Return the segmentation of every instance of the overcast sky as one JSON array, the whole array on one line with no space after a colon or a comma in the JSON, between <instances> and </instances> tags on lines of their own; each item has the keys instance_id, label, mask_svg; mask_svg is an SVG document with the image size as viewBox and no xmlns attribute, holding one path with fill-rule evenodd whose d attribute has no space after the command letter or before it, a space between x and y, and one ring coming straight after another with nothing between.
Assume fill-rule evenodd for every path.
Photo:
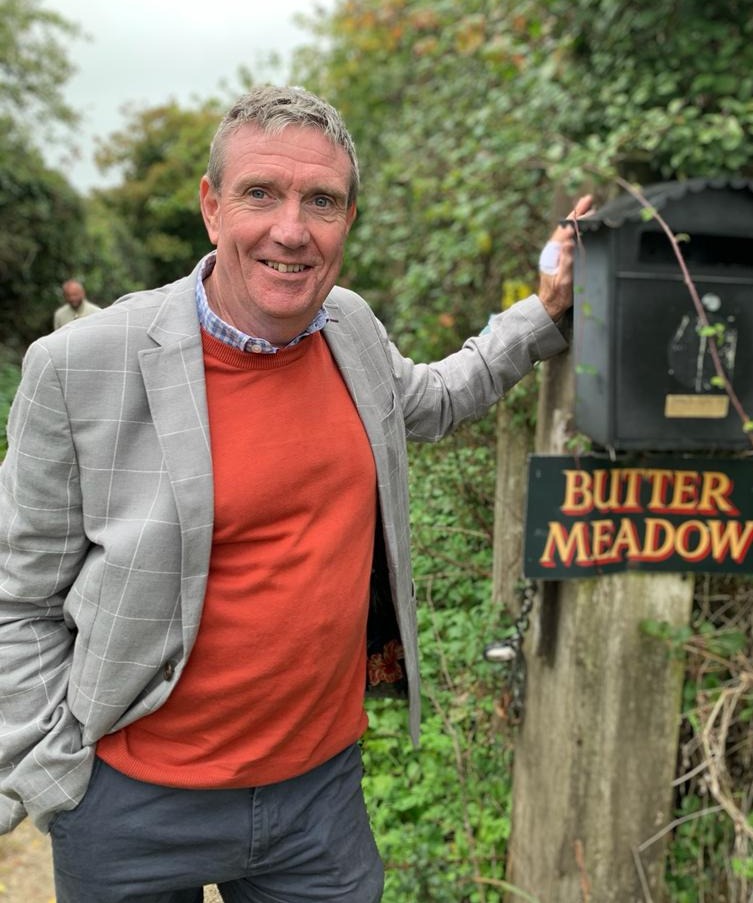
<instances>
[{"instance_id":1,"label":"overcast sky","mask_svg":"<svg viewBox=\"0 0 753 903\"><path fill-rule=\"evenodd\" d=\"M104 138L124 124L121 109L125 103L153 106L172 99L182 102L205 98L218 91L223 79L236 88L238 67L245 64L258 79L283 81L288 71L272 72L261 64L273 50L288 60L294 47L314 42L311 34L294 23L296 13L312 16L318 8L332 9L335 0L169 0L44 0L44 6L79 24L89 38L74 41L67 49L78 71L65 88L66 99L84 117L79 132L81 160L64 163L59 154L50 156L52 165L64 167L69 179L80 191L105 182L92 161L95 137Z\"/></svg>"}]
</instances>

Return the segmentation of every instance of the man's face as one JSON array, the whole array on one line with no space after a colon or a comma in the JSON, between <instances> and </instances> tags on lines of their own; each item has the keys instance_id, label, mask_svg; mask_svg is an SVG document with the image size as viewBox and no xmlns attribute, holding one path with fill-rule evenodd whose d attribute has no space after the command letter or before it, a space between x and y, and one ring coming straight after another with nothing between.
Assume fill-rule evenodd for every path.
<instances>
[{"instance_id":1,"label":"man's face","mask_svg":"<svg viewBox=\"0 0 753 903\"><path fill-rule=\"evenodd\" d=\"M85 297L85 293L83 287L78 283L72 282L70 283L66 283L63 287L63 292L64 300L74 309L78 309Z\"/></svg>"},{"instance_id":2,"label":"man's face","mask_svg":"<svg viewBox=\"0 0 753 903\"><path fill-rule=\"evenodd\" d=\"M340 269L346 236L355 217L355 206L347 203L351 169L347 153L314 128L288 126L278 135L268 135L250 123L229 136L225 148L223 179L219 193L215 192L204 177L200 187L201 207L209 238L217 248L216 266L205 283L210 304L220 316L248 334L258 336L276 344L285 344L308 326L334 284Z\"/></svg>"}]
</instances>

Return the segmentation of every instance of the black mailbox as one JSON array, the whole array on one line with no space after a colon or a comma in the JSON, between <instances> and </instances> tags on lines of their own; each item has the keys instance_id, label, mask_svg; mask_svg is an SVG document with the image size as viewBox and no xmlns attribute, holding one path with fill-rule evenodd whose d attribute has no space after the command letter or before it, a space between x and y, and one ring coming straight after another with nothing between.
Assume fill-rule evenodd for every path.
<instances>
[{"instance_id":1,"label":"black mailbox","mask_svg":"<svg viewBox=\"0 0 753 903\"><path fill-rule=\"evenodd\" d=\"M577 258L575 277L574 354L576 377L575 426L598 444L616 450L719 449L750 448L750 442L725 390L717 385L708 337L699 328L699 318L669 239L654 218L647 218L642 205L628 193L605 205L581 225L583 246ZM680 248L711 325L720 324L717 342L722 362L744 409L753 417L753 180L698 179L652 185L642 190L643 196L681 239Z\"/></svg>"}]
</instances>

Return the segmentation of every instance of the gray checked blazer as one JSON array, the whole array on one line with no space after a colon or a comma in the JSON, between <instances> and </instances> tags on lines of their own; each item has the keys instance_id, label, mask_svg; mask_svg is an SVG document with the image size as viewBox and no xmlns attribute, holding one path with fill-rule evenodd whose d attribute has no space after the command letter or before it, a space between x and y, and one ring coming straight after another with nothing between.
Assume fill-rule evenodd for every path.
<instances>
[{"instance_id":1,"label":"gray checked blazer","mask_svg":"<svg viewBox=\"0 0 753 903\"><path fill-rule=\"evenodd\" d=\"M198 267L191 275L159 289L127 295L114 305L35 342L29 349L8 425L9 450L0 472L0 831L10 831L27 813L43 831L56 811L74 808L86 792L96 740L162 706L180 676L197 634L207 576L213 525L213 487L201 341L194 298ZM400 355L364 301L352 292L336 287L325 302L330 321L323 332L364 424L375 458L389 593L404 650L412 737L418 735L419 699L415 606L411 580L406 439L434 441L465 420L480 415L539 360L562 350L565 341L535 296L494 318L490 333L469 340L460 351L435 364L416 364Z\"/></svg>"}]
</instances>

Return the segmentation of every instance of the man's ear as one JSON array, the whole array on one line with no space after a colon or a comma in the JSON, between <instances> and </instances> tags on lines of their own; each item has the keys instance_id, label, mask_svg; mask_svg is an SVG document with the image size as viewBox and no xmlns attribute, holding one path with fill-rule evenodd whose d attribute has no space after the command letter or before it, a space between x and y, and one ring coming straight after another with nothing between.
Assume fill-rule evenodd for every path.
<instances>
[{"instance_id":1,"label":"man's ear","mask_svg":"<svg viewBox=\"0 0 753 903\"><path fill-rule=\"evenodd\" d=\"M207 176L205 174L201 180L199 188L199 195L201 211L210 242L216 246L219 233L219 200L215 191L211 185Z\"/></svg>"},{"instance_id":2,"label":"man's ear","mask_svg":"<svg viewBox=\"0 0 753 903\"><path fill-rule=\"evenodd\" d=\"M347 227L349 231L357 217L357 207L355 202L350 205L347 211Z\"/></svg>"}]
</instances>

